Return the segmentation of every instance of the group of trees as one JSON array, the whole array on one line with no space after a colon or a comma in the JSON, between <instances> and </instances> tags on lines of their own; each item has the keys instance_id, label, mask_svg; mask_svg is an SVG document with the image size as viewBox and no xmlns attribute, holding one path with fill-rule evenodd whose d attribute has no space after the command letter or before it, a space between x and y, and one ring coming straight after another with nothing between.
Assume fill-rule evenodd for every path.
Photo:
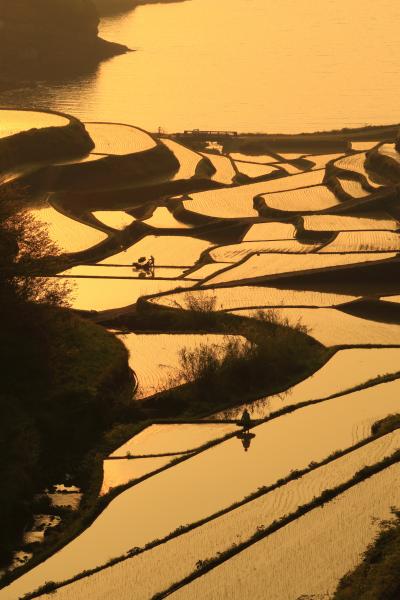
<instances>
[{"instance_id":1,"label":"group of trees","mask_svg":"<svg viewBox=\"0 0 400 600\"><path fill-rule=\"evenodd\" d=\"M55 254L57 250L48 237L45 229L28 216L24 191L16 188L0 188L0 351L1 355L0 406L0 476L3 492L0 498L0 528L2 532L2 543L0 547L0 561L7 561L10 552L20 535L21 529L29 516L29 507L39 470L41 449L40 436L32 409L45 391L50 379L45 357L48 352L48 341L43 333L43 323L44 313L38 309L38 302L54 306L64 305L67 301L66 290L45 279L40 279L29 276L36 261L48 254Z\"/></svg>"}]
</instances>

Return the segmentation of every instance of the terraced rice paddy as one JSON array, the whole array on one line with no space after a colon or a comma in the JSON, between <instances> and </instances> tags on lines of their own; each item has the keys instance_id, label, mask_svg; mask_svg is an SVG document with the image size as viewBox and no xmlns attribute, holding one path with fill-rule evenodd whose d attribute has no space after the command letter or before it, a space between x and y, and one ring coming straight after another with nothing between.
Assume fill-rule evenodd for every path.
<instances>
[{"instance_id":1,"label":"terraced rice paddy","mask_svg":"<svg viewBox=\"0 0 400 600\"><path fill-rule=\"evenodd\" d=\"M122 266L100 265L79 265L58 274L61 276L72 277L93 277L116 278L128 278L132 279L143 278L143 271L137 270L129 266ZM164 268L154 268L154 279L177 279L183 275L184 269L170 267Z\"/></svg>"},{"instance_id":2,"label":"terraced rice paddy","mask_svg":"<svg viewBox=\"0 0 400 600\"><path fill-rule=\"evenodd\" d=\"M32 129L41 129L49 127L61 127L69 125L69 119L63 116L46 112L0 109L0 138L2 138L20 133Z\"/></svg>"},{"instance_id":3,"label":"terraced rice paddy","mask_svg":"<svg viewBox=\"0 0 400 600\"><path fill-rule=\"evenodd\" d=\"M264 418L274 412L278 411L287 406L291 406L304 402L325 398L365 384L375 378L394 373L400 373L400 348L375 348L367 349L353 348L339 351L320 369L308 378L282 393L261 399L246 406L253 418ZM239 418L243 410L243 405L237 409L226 410L224 415L228 414L230 418Z\"/></svg>"},{"instance_id":4,"label":"terraced rice paddy","mask_svg":"<svg viewBox=\"0 0 400 600\"><path fill-rule=\"evenodd\" d=\"M379 153L390 158L395 161L395 162L400 163L400 156L399 152L395 149L395 144L391 144L387 143L388 144L382 144L379 148Z\"/></svg>"},{"instance_id":5,"label":"terraced rice paddy","mask_svg":"<svg viewBox=\"0 0 400 600\"><path fill-rule=\"evenodd\" d=\"M71 253L86 250L98 244L107 239L107 234L66 216L48 205L45 209L33 209L28 212L37 222L45 227L51 240L57 245L61 252Z\"/></svg>"},{"instance_id":6,"label":"terraced rice paddy","mask_svg":"<svg viewBox=\"0 0 400 600\"><path fill-rule=\"evenodd\" d=\"M211 424L207 423L201 424L163 424L151 425L117 449L109 456L114 457L126 456L128 452L132 455L147 455L186 452L190 450L194 451L212 441L223 438L226 435L238 430L236 425L221 423Z\"/></svg>"},{"instance_id":7,"label":"terraced rice paddy","mask_svg":"<svg viewBox=\"0 0 400 600\"><path fill-rule=\"evenodd\" d=\"M368 194L359 181L342 178L338 178L339 183L344 192L354 199L366 198Z\"/></svg>"},{"instance_id":8,"label":"terraced rice paddy","mask_svg":"<svg viewBox=\"0 0 400 600\"><path fill-rule=\"evenodd\" d=\"M151 474L166 466L175 459L179 458L179 455L173 456L148 458L107 460L103 461L103 480L100 495L104 495L112 489L118 486L126 484Z\"/></svg>"},{"instance_id":9,"label":"terraced rice paddy","mask_svg":"<svg viewBox=\"0 0 400 600\"><path fill-rule=\"evenodd\" d=\"M289 223L273 222L267 222L265 223L258 223L250 226L243 238L243 242L266 240L289 240L295 237L296 233L296 229L295 226Z\"/></svg>"},{"instance_id":10,"label":"terraced rice paddy","mask_svg":"<svg viewBox=\"0 0 400 600\"><path fill-rule=\"evenodd\" d=\"M113 155L126 155L149 150L156 147L156 143L149 134L135 127L129 125L109 123L85 123L86 129L95 144L94 153Z\"/></svg>"},{"instance_id":11,"label":"terraced rice paddy","mask_svg":"<svg viewBox=\"0 0 400 600\"><path fill-rule=\"evenodd\" d=\"M241 153L237 153L235 152L228 155L235 161L241 161L261 164L265 164L274 163L278 162L277 158L270 155L248 155Z\"/></svg>"},{"instance_id":12,"label":"terraced rice paddy","mask_svg":"<svg viewBox=\"0 0 400 600\"><path fill-rule=\"evenodd\" d=\"M146 236L129 248L102 261L98 264L130 265L135 262L142 256L154 256L155 262L155 266L177 266L190 267L194 265L199 258L203 251L209 248L211 243L191 237L179 236L165 236L149 235Z\"/></svg>"},{"instance_id":13,"label":"terraced rice paddy","mask_svg":"<svg viewBox=\"0 0 400 600\"><path fill-rule=\"evenodd\" d=\"M319 250L320 253L341 252L345 252L349 253L354 252L396 252L400 251L400 235L390 231L346 231L344 232L339 232L334 240Z\"/></svg>"},{"instance_id":14,"label":"terraced rice paddy","mask_svg":"<svg viewBox=\"0 0 400 600\"><path fill-rule=\"evenodd\" d=\"M260 253L282 253L297 254L308 253L317 251L322 246L315 244L308 244L302 243L294 239L287 240L253 241L243 242L239 244L235 244L218 247L209 251L209 256L216 262L222 262L229 263L238 262L253 254Z\"/></svg>"},{"instance_id":15,"label":"terraced rice paddy","mask_svg":"<svg viewBox=\"0 0 400 600\"><path fill-rule=\"evenodd\" d=\"M323 171L316 171L308 173L303 173L293 176L280 178L264 182L259 182L246 185L217 190L213 190L191 194L191 200L183 200L183 206L185 210L207 217L226 219L254 217L259 215L253 206L254 197L260 194L293 189L300 187L317 185L322 183L323 175Z\"/></svg>"},{"instance_id":16,"label":"terraced rice paddy","mask_svg":"<svg viewBox=\"0 0 400 600\"><path fill-rule=\"evenodd\" d=\"M123 211L96 211L92 213L94 217L107 226L117 230L121 230L133 223L135 219L130 215Z\"/></svg>"},{"instance_id":17,"label":"terraced rice paddy","mask_svg":"<svg viewBox=\"0 0 400 600\"><path fill-rule=\"evenodd\" d=\"M181 370L180 352L185 348L192 351L203 346L213 346L218 347L223 345L226 339L225 335L179 334L135 334L134 333L119 336L129 352L129 363L137 376L138 387L135 395L135 399L141 399L163 390L178 386L183 382ZM157 348L157 355L155 356L154 348Z\"/></svg>"},{"instance_id":18,"label":"terraced rice paddy","mask_svg":"<svg viewBox=\"0 0 400 600\"><path fill-rule=\"evenodd\" d=\"M112 557L121 555L134 546L141 546L153 539L163 537L180 526L208 516L253 492L261 485L269 485L288 475L291 469L304 469L312 460L320 461L336 450L346 448L369 435L372 423L397 409L400 390L399 380L304 408L256 427L253 431L256 435L251 444L251 451L244 453L240 440L233 438L193 457L125 491L113 500L90 527L65 547L0 593L0 599L9 597L5 593L17 596L42 584L47 580L62 580L86 569L102 564ZM296 444L288 444L286 440L297 440ZM391 479L391 490L397 488Z\"/></svg>"},{"instance_id":19,"label":"terraced rice paddy","mask_svg":"<svg viewBox=\"0 0 400 600\"><path fill-rule=\"evenodd\" d=\"M279 156L284 160L295 160L303 157L305 155L298 153L283 153L279 152Z\"/></svg>"},{"instance_id":20,"label":"terraced rice paddy","mask_svg":"<svg viewBox=\"0 0 400 600\"><path fill-rule=\"evenodd\" d=\"M203 156L195 152L173 140L165 138L161 141L165 146L171 150L179 162L180 166L179 170L174 176L173 180L188 179L195 176L197 167Z\"/></svg>"},{"instance_id":21,"label":"terraced rice paddy","mask_svg":"<svg viewBox=\"0 0 400 600\"><path fill-rule=\"evenodd\" d=\"M333 160L337 159L343 155L341 154L325 154L321 155L309 155L305 156L306 159L311 162L315 165L311 168L313 169L325 169L327 163Z\"/></svg>"},{"instance_id":22,"label":"terraced rice paddy","mask_svg":"<svg viewBox=\"0 0 400 600\"><path fill-rule=\"evenodd\" d=\"M376 141L357 141L351 142L351 148L353 151L360 152L364 151L369 150L376 146L379 142L379 141L374 140Z\"/></svg>"},{"instance_id":23,"label":"terraced rice paddy","mask_svg":"<svg viewBox=\"0 0 400 600\"><path fill-rule=\"evenodd\" d=\"M368 213L368 215L351 216L331 215L327 214L321 215L308 215L304 216L304 230L309 231L361 231L365 230L363 235L373 235L373 230L387 230L389 231L397 229L399 226L397 222L386 214L372 214Z\"/></svg>"},{"instance_id":24,"label":"terraced rice paddy","mask_svg":"<svg viewBox=\"0 0 400 600\"><path fill-rule=\"evenodd\" d=\"M153 298L151 302L163 306L177 307L185 310L189 308L190 303L197 302L201 304L214 303L213 310L233 310L239 308L245 308L254 307L258 308L269 307L294 306L298 307L303 306L332 306L356 300L355 296L298 290L289 290L258 286L238 286L188 291L181 293L173 293Z\"/></svg>"},{"instance_id":25,"label":"terraced rice paddy","mask_svg":"<svg viewBox=\"0 0 400 600\"><path fill-rule=\"evenodd\" d=\"M131 279L89 278L81 277L77 278L72 277L68 280L73 284L72 301L72 307L81 310L92 310L99 311L124 307L132 305L136 302L138 298L145 295L154 294L177 288L183 288L192 285L191 281L177 280Z\"/></svg>"},{"instance_id":26,"label":"terraced rice paddy","mask_svg":"<svg viewBox=\"0 0 400 600\"><path fill-rule=\"evenodd\" d=\"M384 323L365 319L344 313L338 310L327 308L276 308L275 313L279 319L288 319L289 323L295 324L299 322L308 328L309 334L326 346L379 345L400 345L400 325ZM257 310L246 310L235 311L236 314L243 316L257 317Z\"/></svg>"},{"instance_id":27,"label":"terraced rice paddy","mask_svg":"<svg viewBox=\"0 0 400 600\"><path fill-rule=\"evenodd\" d=\"M172 595L173 600L189 600L201 598L205 600L241 599L247 596L257 600L264 600L266 589L271 598L279 600L304 597L304 594L314 594L321 598L331 597L340 579L360 562L362 555L379 531L379 522L391 517L391 506L398 505L400 498L399 488L392 483L400 475L400 466L396 464L345 492L334 501L314 510L270 536L252 546ZM264 563L268 556L268 569Z\"/></svg>"},{"instance_id":28,"label":"terraced rice paddy","mask_svg":"<svg viewBox=\"0 0 400 600\"><path fill-rule=\"evenodd\" d=\"M287 162L282 162L284 163L276 163L276 167L283 169L284 171L290 175L295 175L302 172L302 169L299 168L292 164Z\"/></svg>"},{"instance_id":29,"label":"terraced rice paddy","mask_svg":"<svg viewBox=\"0 0 400 600\"><path fill-rule=\"evenodd\" d=\"M382 186L374 182L369 175L365 169L366 153L364 152L357 154L346 156L337 160L335 164L338 168L361 175L365 178L369 186L373 188L377 189Z\"/></svg>"},{"instance_id":30,"label":"terraced rice paddy","mask_svg":"<svg viewBox=\"0 0 400 600\"><path fill-rule=\"evenodd\" d=\"M198 268L193 271L187 273L184 278L187 279L195 279L199 281L203 280L218 272L223 269L227 268L227 263L208 263Z\"/></svg>"},{"instance_id":31,"label":"terraced rice paddy","mask_svg":"<svg viewBox=\"0 0 400 600\"><path fill-rule=\"evenodd\" d=\"M261 196L268 208L290 213L309 212L325 210L334 207L339 203L335 195L325 186L309 187L287 191L264 194Z\"/></svg>"},{"instance_id":32,"label":"terraced rice paddy","mask_svg":"<svg viewBox=\"0 0 400 600\"><path fill-rule=\"evenodd\" d=\"M212 180L220 182L229 185L233 182L232 181L236 174L236 172L232 161L229 157L220 155L221 154L207 153L200 153L211 162L216 170L215 174L211 178Z\"/></svg>"},{"instance_id":33,"label":"terraced rice paddy","mask_svg":"<svg viewBox=\"0 0 400 600\"><path fill-rule=\"evenodd\" d=\"M371 253L337 254L333 255L325 254L276 254L270 253L250 256L247 260L235 266L230 269L218 274L206 283L212 285L222 284L285 275L293 273L308 272L315 270L332 269L349 265L360 264L377 260L384 260L393 258L397 255L394 253L380 253L377 257Z\"/></svg>"},{"instance_id":34,"label":"terraced rice paddy","mask_svg":"<svg viewBox=\"0 0 400 600\"><path fill-rule=\"evenodd\" d=\"M173 228L186 229L190 228L190 225L183 223L175 218L173 214L165 207L159 207L155 209L155 210L151 218L145 220L144 222L151 227L163 229L164 228Z\"/></svg>"},{"instance_id":35,"label":"terraced rice paddy","mask_svg":"<svg viewBox=\"0 0 400 600\"><path fill-rule=\"evenodd\" d=\"M230 512L170 541L144 553L61 589L57 593L61 600L72 600L76 597L89 597L97 600L115 594L122 600L130 600L131 589L135 589L136 597L141 600L149 599L156 593L166 589L192 572L197 561L212 557L238 543L251 537L260 525L268 526L274 519L278 520L285 515L295 511L299 505L305 504L328 488L332 488L349 480L359 469L377 462L394 452L400 446L400 432L395 432L314 471ZM192 586L183 588L182 593L186 590L190 590Z\"/></svg>"},{"instance_id":36,"label":"terraced rice paddy","mask_svg":"<svg viewBox=\"0 0 400 600\"><path fill-rule=\"evenodd\" d=\"M269 175L277 170L275 166L269 165L263 165L252 163L240 161L235 161L235 164L239 172L252 178L256 178L265 176Z\"/></svg>"}]
</instances>

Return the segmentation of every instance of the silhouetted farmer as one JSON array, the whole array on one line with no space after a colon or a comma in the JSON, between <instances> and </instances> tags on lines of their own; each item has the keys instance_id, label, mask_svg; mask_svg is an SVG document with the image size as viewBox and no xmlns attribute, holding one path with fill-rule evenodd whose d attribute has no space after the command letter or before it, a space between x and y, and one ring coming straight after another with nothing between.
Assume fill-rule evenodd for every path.
<instances>
[{"instance_id":1,"label":"silhouetted farmer","mask_svg":"<svg viewBox=\"0 0 400 600\"><path fill-rule=\"evenodd\" d=\"M243 428L244 432L247 432L250 428L252 424L252 419L251 421L250 415L247 409L246 408L243 412L240 422L240 424Z\"/></svg>"}]
</instances>

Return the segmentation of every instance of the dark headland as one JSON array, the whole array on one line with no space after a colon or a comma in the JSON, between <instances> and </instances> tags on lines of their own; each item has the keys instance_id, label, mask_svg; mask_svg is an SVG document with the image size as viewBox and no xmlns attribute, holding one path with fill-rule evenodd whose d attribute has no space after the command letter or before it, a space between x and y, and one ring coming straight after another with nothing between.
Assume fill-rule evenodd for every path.
<instances>
[{"instance_id":1,"label":"dark headland","mask_svg":"<svg viewBox=\"0 0 400 600\"><path fill-rule=\"evenodd\" d=\"M127 52L129 50L126 46L101 39L98 34L99 18L96 5L90 0L21 0L12 3L8 0L0 0L0 67L3 79L14 81L20 77L45 77L53 74L59 76L89 69L105 59Z\"/></svg>"}]
</instances>

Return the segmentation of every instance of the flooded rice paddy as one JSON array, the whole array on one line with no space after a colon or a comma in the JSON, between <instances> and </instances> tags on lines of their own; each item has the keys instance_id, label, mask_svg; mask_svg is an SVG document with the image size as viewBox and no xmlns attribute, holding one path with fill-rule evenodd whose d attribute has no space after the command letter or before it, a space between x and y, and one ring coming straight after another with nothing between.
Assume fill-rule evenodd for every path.
<instances>
[{"instance_id":1,"label":"flooded rice paddy","mask_svg":"<svg viewBox=\"0 0 400 600\"><path fill-rule=\"evenodd\" d=\"M92 213L95 218L105 225L114 229L121 230L133 223L135 219L130 215L123 211L96 211Z\"/></svg>"},{"instance_id":2,"label":"flooded rice paddy","mask_svg":"<svg viewBox=\"0 0 400 600\"><path fill-rule=\"evenodd\" d=\"M123 124L105 123L86 123L85 127L95 144L94 153L113 155L126 155L149 150L155 147L156 143L152 137L147 133L135 127Z\"/></svg>"},{"instance_id":3,"label":"flooded rice paddy","mask_svg":"<svg viewBox=\"0 0 400 600\"><path fill-rule=\"evenodd\" d=\"M272 240L287 240L291 239L295 236L296 232L295 226L289 223L273 222L268 222L251 225L243 238L243 242L255 241L259 241L263 240L267 241Z\"/></svg>"},{"instance_id":4,"label":"flooded rice paddy","mask_svg":"<svg viewBox=\"0 0 400 600\"><path fill-rule=\"evenodd\" d=\"M113 500L90 527L57 553L15 582L8 588L7 593L21 594L42 584L47 580L62 580L84 570L102 564L112 557L121 555L134 546L141 546L151 540L165 536L179 526L206 517L257 490L259 486L272 484L282 477L288 476L291 470L306 468L310 462L323 460L334 451L348 447L370 435L371 425L379 419L396 410L400 391L400 381L394 381L304 408L256 427L249 451L245 452L239 439L233 438L184 461L125 491ZM0 593L0 598L5 598L3 589Z\"/></svg>"},{"instance_id":5,"label":"flooded rice paddy","mask_svg":"<svg viewBox=\"0 0 400 600\"><path fill-rule=\"evenodd\" d=\"M400 498L399 488L391 484L400 475L400 465L394 465L340 495L336 500L314 510L268 537L240 553L233 558L171 595L174 600L194 600L199 598L213 600L223 600L228 597L239 600L247 595L256 600L264 600L266 588L271 598L281 599L299 598L305 594L315 594L320 597L331 597L340 579L360 562L362 555L379 531L379 521L391 518L391 506L398 505ZM268 569L265 563L268 556ZM340 552L336 551L339 544Z\"/></svg>"},{"instance_id":6,"label":"flooded rice paddy","mask_svg":"<svg viewBox=\"0 0 400 600\"><path fill-rule=\"evenodd\" d=\"M229 287L188 291L181 293L172 293L153 298L151 302L163 306L177 307L188 311L191 303L198 302L212 303L214 310L231 310L250 307L267 308L276 307L280 309L282 305L287 306L311 306L315 307L339 305L356 299L357 297L348 295L300 290L288 290L269 287L244 286Z\"/></svg>"},{"instance_id":7,"label":"flooded rice paddy","mask_svg":"<svg viewBox=\"0 0 400 600\"><path fill-rule=\"evenodd\" d=\"M164 590L193 572L198 561L213 557L231 547L250 538L261 525L265 527L318 496L326 489L334 487L351 479L357 471L367 465L372 465L393 453L400 445L400 433L396 432L373 442L307 474L302 477L239 507L189 532L137 556L61 589L57 593L61 600L72 600L76 597L88 597L98 600L114 593L122 600L131 600L131 590L135 588L135 597L139 600L146 600L161 590Z\"/></svg>"},{"instance_id":8,"label":"flooded rice paddy","mask_svg":"<svg viewBox=\"0 0 400 600\"><path fill-rule=\"evenodd\" d=\"M178 228L187 229L191 226L182 222L177 220L171 212L165 207L157 207L150 218L145 220L146 225L156 228Z\"/></svg>"},{"instance_id":9,"label":"flooded rice paddy","mask_svg":"<svg viewBox=\"0 0 400 600\"><path fill-rule=\"evenodd\" d=\"M50 206L45 207L47 208L35 209L30 210L29 213L37 223L41 224L48 232L49 237L58 247L63 252L69 253L82 251L92 247L107 239L107 235L103 232L64 215Z\"/></svg>"},{"instance_id":10,"label":"flooded rice paddy","mask_svg":"<svg viewBox=\"0 0 400 600\"><path fill-rule=\"evenodd\" d=\"M396 230L400 225L393 219L389 218L389 215L379 214L368 216L353 216L331 215L327 214L321 215L308 215L304 216L304 229L308 231L359 231L368 231L368 235L375 230Z\"/></svg>"},{"instance_id":11,"label":"flooded rice paddy","mask_svg":"<svg viewBox=\"0 0 400 600\"><path fill-rule=\"evenodd\" d=\"M61 127L69 125L69 119L63 116L58 115L45 112L32 111L26 110L26 111L6 109L0 109L0 138L2 138L20 133L34 128L39 129L50 127Z\"/></svg>"},{"instance_id":12,"label":"flooded rice paddy","mask_svg":"<svg viewBox=\"0 0 400 600\"><path fill-rule=\"evenodd\" d=\"M132 333L119 336L129 352L129 362L138 380L138 388L135 394L135 399L141 399L163 390L178 386L183 382L183 374L181 370L180 354L185 347L189 352L201 347L212 346L219 347L223 345L226 340L226 336L217 334L213 335L209 334L137 334ZM154 348L157 348L157 356L154 355Z\"/></svg>"},{"instance_id":13,"label":"flooded rice paddy","mask_svg":"<svg viewBox=\"0 0 400 600\"><path fill-rule=\"evenodd\" d=\"M69 280L73 285L72 300L72 307L79 310L98 311L119 308L135 304L139 297L167 291L171 289L189 287L192 282L181 280L129 279L125 279L70 277Z\"/></svg>"},{"instance_id":14,"label":"flooded rice paddy","mask_svg":"<svg viewBox=\"0 0 400 600\"><path fill-rule=\"evenodd\" d=\"M308 378L282 393L267 397L245 405L252 417L256 419L265 417L288 406L292 406L305 402L329 397L363 385L368 381L390 374L400 374L400 348L373 348L367 349L356 348L340 350L333 355L324 366ZM224 412L218 416L231 418L240 418L244 406L242 406Z\"/></svg>"},{"instance_id":15,"label":"flooded rice paddy","mask_svg":"<svg viewBox=\"0 0 400 600\"><path fill-rule=\"evenodd\" d=\"M175 266L191 267L199 259L202 252L210 247L210 243L206 241L187 236L162 236L148 235L129 248L109 257L103 260L98 264L121 265L130 265L138 260L141 256L154 256L155 262L155 266Z\"/></svg>"},{"instance_id":16,"label":"flooded rice paddy","mask_svg":"<svg viewBox=\"0 0 400 600\"><path fill-rule=\"evenodd\" d=\"M135 455L170 454L195 450L208 443L214 440L223 438L226 435L238 430L236 425L224 423L205 423L197 424L183 423L181 424L163 424L151 425L125 443L114 451L110 456L113 457L122 457L128 454Z\"/></svg>"},{"instance_id":17,"label":"flooded rice paddy","mask_svg":"<svg viewBox=\"0 0 400 600\"><path fill-rule=\"evenodd\" d=\"M207 281L207 285L213 285L240 282L238 281L248 282L251 280L266 278L276 275L284 275L299 272L307 272L315 270L322 270L356 264L362 264L373 261L380 260L388 260L396 257L396 253L382 253L377 256L371 253L337 254L279 254L271 252L257 255L252 255L243 262L219 274Z\"/></svg>"},{"instance_id":18,"label":"flooded rice paddy","mask_svg":"<svg viewBox=\"0 0 400 600\"><path fill-rule=\"evenodd\" d=\"M288 319L289 323L295 324L299 322L307 328L310 335L326 346L379 345L400 345L400 325L380 322L351 315L335 309L325 308L278 308L273 309L279 319ZM239 315L253 317L257 317L257 310L245 310L233 311Z\"/></svg>"},{"instance_id":19,"label":"flooded rice paddy","mask_svg":"<svg viewBox=\"0 0 400 600\"><path fill-rule=\"evenodd\" d=\"M356 283L342 286L340 277L350 265L361 279L367 264L391 266L399 252L398 221L387 212L391 207L382 196L379 212L344 201L324 184L325 165L331 160L347 173L337 181L352 198L363 198L379 187L374 174L365 172L365 151L349 156L290 153L263 155L197 153L169 138L162 139L181 162L173 180L186 179L187 195L154 198L141 211L113 209L112 202L91 214L107 229L105 233L51 207L31 210L48 224L49 234L70 257L58 274L73 282L73 308L89 311L115 310L105 316L136 318L142 307L174 308L177 323L180 310L208 307L206 311L229 311L242 317L260 318L259 310L266 310L281 323L303 324L313 338L325 345L341 347L318 371L280 394L260 398L247 406L253 418L262 419L288 406L294 411L257 425L247 446L235 423L224 421L239 418L245 406L211 415L218 422L154 423L103 457L102 496L117 486L127 487L111 501L93 523L65 547L0 592L0 598L18 597L47 581L66 579L200 519L208 519L221 510L228 512L170 541L58 591L61 599L90 598L102 600L113 594L127 600L134 587L138 599L146 600L197 569L195 564L250 538L258 528L291 513L329 487L344 483L366 465L373 465L399 448L399 432L391 433L235 509L230 507L263 486L271 486L297 469L303 469L370 436L373 423L399 410L400 379L381 384L369 380L399 373L400 325L343 313L340 306L361 298ZM324 593L334 588L342 572L355 565L377 528L364 520L373 513L385 516L397 492L391 491L386 500L373 483L381 480L385 491L386 473L398 473L392 467L242 552L173 595L184 598L240 598L253 584L251 560L257 574L254 598L260 585L276 600L292 599L296 593ZM134 398L142 411L149 396L185 382L180 352L213 346L220 348L227 338L221 334L157 332L156 326L148 332L114 332L127 348L137 387ZM157 145L152 136L135 127L101 123L86 125L96 144L95 152L122 155L149 150ZM263 286L264 279L311 273L315 277L312 289L285 289ZM279 167L292 174L237 186L236 168L251 177L267 176ZM79 505L82 495L54 493L53 505ZM261 571L266 552L283 572L279 579ZM392 285L375 296L391 303L400 302L395 276ZM152 272L136 271L133 264L141 258L155 257ZM319 288L317 276L326 270L340 283ZM31 540L41 537L46 523L38 522L29 534ZM331 571L327 551L318 552L317 532L333 557ZM87 265L72 253L87 250ZM148 304L135 305L139 297L151 295ZM207 191L196 192L200 176ZM302 557L306 557L311 569L304 571ZM341 215L326 213L340 205ZM392 145L382 151L394 158ZM245 575L237 582L237 568ZM360 495L360 512L354 499ZM343 501L341 512L335 509Z\"/></svg>"},{"instance_id":20,"label":"flooded rice paddy","mask_svg":"<svg viewBox=\"0 0 400 600\"><path fill-rule=\"evenodd\" d=\"M263 194L262 197L267 207L273 209L282 211L295 213L307 211L311 212L316 211L324 210L335 207L339 202L334 194L325 186L314 186L288 191Z\"/></svg>"}]
</instances>

